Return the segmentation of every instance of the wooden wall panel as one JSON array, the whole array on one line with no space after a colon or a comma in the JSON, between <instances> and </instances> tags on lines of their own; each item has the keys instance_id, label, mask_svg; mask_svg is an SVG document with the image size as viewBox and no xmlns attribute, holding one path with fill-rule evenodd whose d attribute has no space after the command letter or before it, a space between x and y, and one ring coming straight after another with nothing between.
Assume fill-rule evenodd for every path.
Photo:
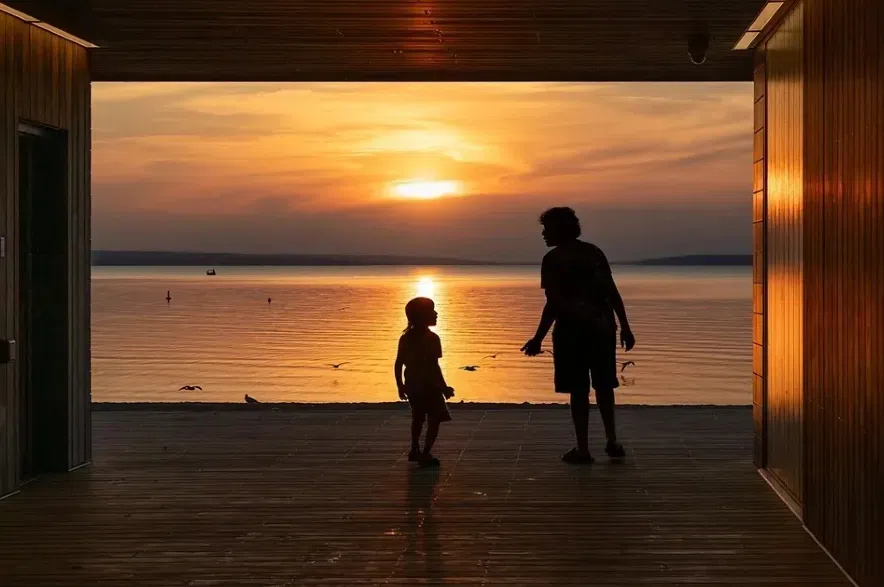
<instances>
[{"instance_id":1,"label":"wooden wall panel","mask_svg":"<svg viewBox=\"0 0 884 587\"><path fill-rule=\"evenodd\" d=\"M884 81L884 3L878 0L805 0L806 20L805 179L806 185L805 270L807 289L805 308L806 338L805 523L859 584L865 587L884 585L884 362Z\"/></svg>"},{"instance_id":2,"label":"wooden wall panel","mask_svg":"<svg viewBox=\"0 0 884 587\"><path fill-rule=\"evenodd\" d=\"M767 280L766 287L767 355L765 379L766 385L766 467L798 503L802 503L803 417L803 168L803 7L799 4L785 17L766 43L767 108L766 209L766 238Z\"/></svg>"},{"instance_id":3,"label":"wooden wall panel","mask_svg":"<svg viewBox=\"0 0 884 587\"><path fill-rule=\"evenodd\" d=\"M20 339L21 322L18 313L18 196L17 131L19 122L25 121L66 131L68 159L68 238L66 256L69 278L68 323L61 333L68 338L69 355L67 386L67 437L68 467L78 466L90 459L89 402L89 267L90 161L91 103L88 53L84 48L4 13L0 13L0 235L7 238L6 257L0 260L0 339ZM21 481L19 440L19 373L13 364L0 366L0 495L13 491Z\"/></svg>"},{"instance_id":4,"label":"wooden wall panel","mask_svg":"<svg viewBox=\"0 0 884 587\"><path fill-rule=\"evenodd\" d=\"M6 256L0 259L0 339L14 338L14 301L16 282L14 273L15 269L9 254L11 241L15 238L16 198L10 196L14 193L15 139L11 130L14 126L15 93L13 83L12 19L0 12L0 236L6 237ZM17 417L15 397L17 388L15 364L0 365L0 496L14 490L18 482Z\"/></svg>"},{"instance_id":5,"label":"wooden wall panel","mask_svg":"<svg viewBox=\"0 0 884 587\"><path fill-rule=\"evenodd\" d=\"M69 392L69 399L71 407L70 448L69 462L73 467L91 460L91 389L90 370L91 360L90 339L91 211L91 123L88 113L91 103L91 83L87 75L79 75L72 79L71 89L74 107L71 127L77 138L77 144L69 150L69 166L71 170L71 188L69 268L72 290L78 293L69 298L71 319L69 331L70 341L70 363L73 368ZM85 51L72 51L73 71L88 72L90 55Z\"/></svg>"},{"instance_id":6,"label":"wooden wall panel","mask_svg":"<svg viewBox=\"0 0 884 587\"><path fill-rule=\"evenodd\" d=\"M765 171L766 136L766 98L766 73L763 45L755 54L754 87L755 111L753 127L754 138L753 143L753 287L753 410L754 429L753 460L760 469L766 466L766 458L765 385L764 369L766 329L765 324L765 279L766 265L765 248L766 232L765 228L766 208Z\"/></svg>"}]
</instances>

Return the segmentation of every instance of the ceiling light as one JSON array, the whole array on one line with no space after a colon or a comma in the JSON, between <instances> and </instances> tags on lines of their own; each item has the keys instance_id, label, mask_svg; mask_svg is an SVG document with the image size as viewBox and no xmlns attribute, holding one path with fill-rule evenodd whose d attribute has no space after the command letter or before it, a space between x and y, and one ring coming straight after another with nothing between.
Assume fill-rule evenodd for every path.
<instances>
[{"instance_id":1,"label":"ceiling light","mask_svg":"<svg viewBox=\"0 0 884 587\"><path fill-rule=\"evenodd\" d=\"M44 22L40 21L39 19L12 8L4 4L0 3L0 12L8 14L23 21L43 29L49 32L86 48L98 48L98 46L82 39Z\"/></svg>"},{"instance_id":2,"label":"ceiling light","mask_svg":"<svg viewBox=\"0 0 884 587\"><path fill-rule=\"evenodd\" d=\"M759 36L760 32L756 31L748 31L743 34L739 40L734 46L732 50L744 50L748 49L758 36Z\"/></svg>"},{"instance_id":3,"label":"ceiling light","mask_svg":"<svg viewBox=\"0 0 884 587\"><path fill-rule=\"evenodd\" d=\"M33 22L34 25L50 32L58 36L87 48L98 48L98 46L91 43L46 23L41 21Z\"/></svg>"},{"instance_id":4,"label":"ceiling light","mask_svg":"<svg viewBox=\"0 0 884 587\"><path fill-rule=\"evenodd\" d=\"M732 50L745 50L750 48L760 35L763 30L772 20L785 4L785 1L770 1L765 4L751 24L733 47Z\"/></svg>"},{"instance_id":5,"label":"ceiling light","mask_svg":"<svg viewBox=\"0 0 884 587\"><path fill-rule=\"evenodd\" d=\"M760 32L772 19L782 7L786 3L782 1L771 1L764 6L748 29L750 31L756 31Z\"/></svg>"},{"instance_id":6,"label":"ceiling light","mask_svg":"<svg viewBox=\"0 0 884 587\"><path fill-rule=\"evenodd\" d=\"M39 20L4 4L0 3L0 12L4 12L26 22L37 22Z\"/></svg>"}]
</instances>

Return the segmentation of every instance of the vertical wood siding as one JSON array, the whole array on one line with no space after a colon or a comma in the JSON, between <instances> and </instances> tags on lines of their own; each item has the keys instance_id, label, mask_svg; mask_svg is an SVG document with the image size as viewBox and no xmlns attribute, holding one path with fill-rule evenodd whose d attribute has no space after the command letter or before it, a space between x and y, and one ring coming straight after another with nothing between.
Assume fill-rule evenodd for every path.
<instances>
[{"instance_id":1,"label":"vertical wood siding","mask_svg":"<svg viewBox=\"0 0 884 587\"><path fill-rule=\"evenodd\" d=\"M767 351L766 372L766 416L767 468L798 502L802 503L803 387L803 208L803 7L799 3L784 19L766 43L766 124L767 132L766 177L767 191L766 242L767 276L766 289Z\"/></svg>"},{"instance_id":2,"label":"vertical wood siding","mask_svg":"<svg viewBox=\"0 0 884 587\"><path fill-rule=\"evenodd\" d=\"M754 74L754 92L755 114L753 124L753 194L752 198L753 220L753 309L752 317L753 345L753 415L754 429L753 458L756 465L761 468L766 467L766 463L765 376L764 362L766 357L765 350L766 327L765 312L765 278L766 268L765 245L766 233L765 229L766 207L765 170L766 137L765 118L766 71L765 66L764 49L763 44L756 52Z\"/></svg>"},{"instance_id":3,"label":"vertical wood siding","mask_svg":"<svg viewBox=\"0 0 884 587\"><path fill-rule=\"evenodd\" d=\"M6 257L0 260L0 339L20 339L20 325L18 313L18 241L17 128L20 121L36 123L68 131L68 225L67 262L69 281L68 309L69 321L62 334L68 337L69 359L66 395L68 399L68 467L75 467L90 459L89 328L89 254L91 105L88 53L83 47L0 12L0 235L7 238ZM19 373L14 363L0 366L0 495L15 490L20 481L19 446Z\"/></svg>"},{"instance_id":4,"label":"vertical wood siding","mask_svg":"<svg viewBox=\"0 0 884 587\"><path fill-rule=\"evenodd\" d=\"M806 302L805 429L805 523L862 587L884 586L884 81L884 3L879 0L805 0L806 88L805 113L806 142L805 165L806 198L805 249Z\"/></svg>"},{"instance_id":5,"label":"vertical wood siding","mask_svg":"<svg viewBox=\"0 0 884 587\"><path fill-rule=\"evenodd\" d=\"M16 264L12 262L12 243L16 237L17 197L11 197L15 189L16 160L15 155L15 134L11 131L15 126L15 111L16 93L12 83L14 66L14 53L12 49L12 19L0 12L0 235L7 239L5 258L0 259L0 339L10 339L15 337L16 327L15 299L17 284L15 277ZM18 413L16 409L17 372L14 364L0 365L0 496L13 491L18 485Z\"/></svg>"}]
</instances>

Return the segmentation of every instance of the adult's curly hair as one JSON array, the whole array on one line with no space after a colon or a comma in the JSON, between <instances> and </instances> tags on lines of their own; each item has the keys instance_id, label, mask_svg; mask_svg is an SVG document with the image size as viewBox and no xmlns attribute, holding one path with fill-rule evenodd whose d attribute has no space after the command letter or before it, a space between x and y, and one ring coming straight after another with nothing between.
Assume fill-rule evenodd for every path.
<instances>
[{"instance_id":1,"label":"adult's curly hair","mask_svg":"<svg viewBox=\"0 0 884 587\"><path fill-rule=\"evenodd\" d=\"M539 222L545 227L551 229L563 238L574 239L578 238L582 233L580 222L574 210L569 207L553 207L542 213L539 218Z\"/></svg>"}]
</instances>

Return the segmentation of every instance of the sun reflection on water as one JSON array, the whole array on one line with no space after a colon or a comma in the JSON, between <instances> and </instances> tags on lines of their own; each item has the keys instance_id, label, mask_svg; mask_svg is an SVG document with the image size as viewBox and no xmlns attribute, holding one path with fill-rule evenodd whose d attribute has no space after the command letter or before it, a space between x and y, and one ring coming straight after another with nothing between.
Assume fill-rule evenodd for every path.
<instances>
[{"instance_id":1,"label":"sun reflection on water","mask_svg":"<svg viewBox=\"0 0 884 587\"><path fill-rule=\"evenodd\" d=\"M446 289L441 281L430 275L421 275L413 285L413 291L415 296L430 298L434 301L436 310L439 314L437 324L432 328L443 340L443 348L447 343L446 337L447 331L445 326L446 322L446 300L445 291Z\"/></svg>"},{"instance_id":2,"label":"sun reflection on water","mask_svg":"<svg viewBox=\"0 0 884 587\"><path fill-rule=\"evenodd\" d=\"M97 268L93 276L93 395L97 401L241 401L246 392L262 402L386 402L398 400L392 372L399 339L406 324L405 303L421 294L435 301L443 356L440 362L447 382L456 389L455 401L562 402L553 389L553 361L550 355L529 359L518 350L534 330L545 300L537 283L536 268L456 268L425 266L412 268L229 268L209 283L200 269ZM621 385L617 400L626 403L746 403L751 395L751 353L746 354L745 339L751 339L751 323L742 318L751 303L751 270L712 271L621 269L617 277L642 345L627 356L618 352L618 360L636 360L625 372L629 385ZM203 392L178 392L183 383L200 384ZM678 391L666 387L673 377L682 377ZM230 351L231 336L239 341L236 354ZM479 365L474 372L459 369L467 365ZM164 298L170 288L173 299L169 305Z\"/></svg>"},{"instance_id":3,"label":"sun reflection on water","mask_svg":"<svg viewBox=\"0 0 884 587\"><path fill-rule=\"evenodd\" d=\"M416 295L420 297L426 297L432 299L436 291L436 284L432 277L426 276L419 278L416 285Z\"/></svg>"}]
</instances>

